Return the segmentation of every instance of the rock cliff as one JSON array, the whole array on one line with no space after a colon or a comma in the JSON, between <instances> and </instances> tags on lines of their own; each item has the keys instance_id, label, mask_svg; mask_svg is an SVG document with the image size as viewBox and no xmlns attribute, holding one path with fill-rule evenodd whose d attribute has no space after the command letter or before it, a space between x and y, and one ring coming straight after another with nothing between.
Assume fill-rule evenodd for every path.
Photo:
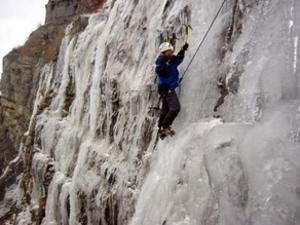
<instances>
[{"instance_id":1,"label":"rock cliff","mask_svg":"<svg viewBox=\"0 0 300 225\"><path fill-rule=\"evenodd\" d=\"M2 164L0 211L1 222L8 224L79 225L167 225L171 224L206 225L300 225L300 148L300 79L299 66L300 2L296 0L263 0L187 1L181 0L125 1L121 0L87 1L58 0L47 3L46 24L33 33L23 47L13 50L4 60L4 73L1 82L1 136L0 141ZM157 106L159 98L153 81L155 77L153 67L159 44L165 40L171 40L177 50L181 47L184 36L183 24L187 19L193 27L190 33L190 47L180 68L181 75L187 68L186 75L178 91L182 108L174 125L176 136L162 141L157 138ZM196 50L219 9L220 11L199 51Z\"/></svg>"},{"instance_id":2,"label":"rock cliff","mask_svg":"<svg viewBox=\"0 0 300 225\"><path fill-rule=\"evenodd\" d=\"M41 26L29 36L24 46L13 49L3 60L3 72L0 84L1 95L0 98L0 119L1 123L0 132L0 157L1 161L0 170L1 174L0 181L0 201L4 201L5 192L10 185L18 183L18 176L23 172L24 166L20 159L11 164L11 161L19 155L20 144L25 141L26 137L24 135L28 128L33 110L41 74L44 66L49 63L56 64L61 42L65 34L65 29L67 25L73 21L74 25L72 32L77 33L84 29L87 24L87 18L80 16L83 12L88 13L94 12L100 8L103 2L97 1L78 1L79 8L71 13L69 8L59 7L48 11L49 4L61 4L70 5L69 1L50 1L47 5L46 20L46 24ZM11 205L16 206L13 200ZM0 216L5 218L4 214Z\"/></svg>"}]
</instances>

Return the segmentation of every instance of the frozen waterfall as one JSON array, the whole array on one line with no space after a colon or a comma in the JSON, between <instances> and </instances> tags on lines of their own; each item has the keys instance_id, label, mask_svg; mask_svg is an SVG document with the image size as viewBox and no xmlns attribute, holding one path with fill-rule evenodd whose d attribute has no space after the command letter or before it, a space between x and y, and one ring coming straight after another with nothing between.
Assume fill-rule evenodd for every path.
<instances>
[{"instance_id":1,"label":"frozen waterfall","mask_svg":"<svg viewBox=\"0 0 300 225\"><path fill-rule=\"evenodd\" d=\"M30 224L30 213L39 207L40 199L46 198L45 217L41 217L40 224L47 225L255 225L300 225L300 75L299 70L300 0L227 0L207 39L192 63L179 91L182 110L174 125L176 136L162 141L157 139L157 114L148 109L158 103L158 97L154 83L153 65L161 38L166 32L177 34L176 49L180 48L183 39L182 24L182 15L188 11L193 29L190 35L190 47L180 70L184 70L222 2L221 0L163 0L141 1L109 0L98 13L82 17L89 17L88 26L80 33L73 33L73 24L69 25L60 48L57 62L46 65L42 72L31 122L28 132L34 139L34 153L31 168L33 179L31 201L26 210L17 216L18 225ZM217 85L218 81L223 83L225 94L221 94ZM218 101L220 105L215 113L213 110ZM212 118L216 114L221 118Z\"/></svg>"}]
</instances>

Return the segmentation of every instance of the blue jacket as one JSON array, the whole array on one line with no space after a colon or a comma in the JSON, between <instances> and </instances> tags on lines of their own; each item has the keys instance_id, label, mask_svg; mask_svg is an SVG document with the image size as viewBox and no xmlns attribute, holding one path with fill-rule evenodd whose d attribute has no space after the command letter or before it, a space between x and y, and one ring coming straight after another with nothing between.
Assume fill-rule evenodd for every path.
<instances>
[{"instance_id":1,"label":"blue jacket","mask_svg":"<svg viewBox=\"0 0 300 225\"><path fill-rule=\"evenodd\" d=\"M157 75L157 77L156 82L158 86L165 85L171 90L175 89L179 84L179 73L177 68L182 62L184 58L185 52L184 50L180 50L178 54L174 56L169 59L162 55L158 56L155 63L156 64L155 71Z\"/></svg>"}]
</instances>

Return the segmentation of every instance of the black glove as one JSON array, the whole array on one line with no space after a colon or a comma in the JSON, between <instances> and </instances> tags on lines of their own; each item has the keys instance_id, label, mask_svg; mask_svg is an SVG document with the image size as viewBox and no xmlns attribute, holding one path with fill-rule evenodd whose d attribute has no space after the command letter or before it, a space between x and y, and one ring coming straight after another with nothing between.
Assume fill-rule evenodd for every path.
<instances>
[{"instance_id":1,"label":"black glove","mask_svg":"<svg viewBox=\"0 0 300 225\"><path fill-rule=\"evenodd\" d=\"M167 64L169 60L169 58L165 56L161 56L160 61L161 64Z\"/></svg>"},{"instance_id":2,"label":"black glove","mask_svg":"<svg viewBox=\"0 0 300 225\"><path fill-rule=\"evenodd\" d=\"M164 64L160 66L155 68L155 72L160 76L165 77L163 76L167 76L168 73L167 66Z\"/></svg>"},{"instance_id":3,"label":"black glove","mask_svg":"<svg viewBox=\"0 0 300 225\"><path fill-rule=\"evenodd\" d=\"M184 51L188 50L189 45L190 44L186 43L182 46L182 50L184 50Z\"/></svg>"},{"instance_id":4,"label":"black glove","mask_svg":"<svg viewBox=\"0 0 300 225\"><path fill-rule=\"evenodd\" d=\"M173 57L169 58L168 64L174 64L176 61L176 56L171 56Z\"/></svg>"}]
</instances>

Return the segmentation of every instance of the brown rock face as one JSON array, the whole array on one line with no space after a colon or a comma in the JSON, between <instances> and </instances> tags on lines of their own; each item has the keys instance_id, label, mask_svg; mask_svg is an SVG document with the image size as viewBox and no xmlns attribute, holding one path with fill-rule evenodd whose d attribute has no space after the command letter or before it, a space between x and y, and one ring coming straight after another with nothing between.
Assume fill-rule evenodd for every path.
<instances>
[{"instance_id":1,"label":"brown rock face","mask_svg":"<svg viewBox=\"0 0 300 225\"><path fill-rule=\"evenodd\" d=\"M71 17L75 16L77 11L78 11L78 0L68 0L70 1L62 0L49 0L48 4L46 6L46 19L45 24L56 21L61 20L69 19Z\"/></svg>"},{"instance_id":2,"label":"brown rock face","mask_svg":"<svg viewBox=\"0 0 300 225\"><path fill-rule=\"evenodd\" d=\"M79 13L87 13L94 12L100 8L102 7L105 2L105 0L81 0L79 4Z\"/></svg>"},{"instance_id":3,"label":"brown rock face","mask_svg":"<svg viewBox=\"0 0 300 225\"><path fill-rule=\"evenodd\" d=\"M49 0L48 4L46 6L46 23L49 23L54 21L70 19L68 18L84 13L90 13L98 11L96 10L102 7L105 1L106 0Z\"/></svg>"},{"instance_id":4,"label":"brown rock face","mask_svg":"<svg viewBox=\"0 0 300 225\"><path fill-rule=\"evenodd\" d=\"M46 63L54 62L55 63L59 49L66 27L75 18L73 17L81 12L93 12L105 2L101 0L94 0L82 1L76 0L72 1L68 0L50 0L46 7L47 10L46 25L40 27L30 35L24 46L14 49L7 55L3 58L3 74L0 83L1 98L0 99L0 119L1 123L0 132L0 160L1 158L0 172L2 173L9 161L17 155L18 150L23 134L27 130L33 107L33 104L38 86L41 70ZM73 28L74 32L80 32L87 24L86 18L76 17Z\"/></svg>"},{"instance_id":5,"label":"brown rock face","mask_svg":"<svg viewBox=\"0 0 300 225\"><path fill-rule=\"evenodd\" d=\"M1 124L0 131L0 158L1 162L0 167L1 176L5 168L13 158L15 158L18 153L18 149L22 136L25 131L27 125L27 121L30 117L30 113L28 109L20 105L18 105L13 101L5 98L1 96L0 99L0 120Z\"/></svg>"},{"instance_id":6,"label":"brown rock face","mask_svg":"<svg viewBox=\"0 0 300 225\"><path fill-rule=\"evenodd\" d=\"M3 58L3 73L0 82L0 158L0 202L4 198L7 188L13 184L18 183L17 178L23 171L21 159L12 164L11 162L19 153L20 144L24 139L23 135L27 131L33 108L33 105L38 87L41 72L44 65L51 62L56 63L60 45L65 33L65 29L68 24L74 20L74 16L84 12L92 12L102 5L103 1L96 1L62 0L54 1L50 0L46 7L47 13L46 24L40 27L29 36L24 46L14 49L7 55ZM80 32L87 24L87 19L77 16L75 19L73 28L74 32Z\"/></svg>"},{"instance_id":7,"label":"brown rock face","mask_svg":"<svg viewBox=\"0 0 300 225\"><path fill-rule=\"evenodd\" d=\"M27 129L33 107L33 104L38 86L39 79L42 67L47 63L55 60L64 32L66 24L63 23L59 24L50 24L42 26L31 34L24 46L13 50L3 59L3 75L0 84L0 89L2 94L0 100L0 118L1 122L0 135L0 158L5 160L1 162L0 171L2 171L7 166L8 160L17 155L18 150L22 136Z\"/></svg>"}]
</instances>

